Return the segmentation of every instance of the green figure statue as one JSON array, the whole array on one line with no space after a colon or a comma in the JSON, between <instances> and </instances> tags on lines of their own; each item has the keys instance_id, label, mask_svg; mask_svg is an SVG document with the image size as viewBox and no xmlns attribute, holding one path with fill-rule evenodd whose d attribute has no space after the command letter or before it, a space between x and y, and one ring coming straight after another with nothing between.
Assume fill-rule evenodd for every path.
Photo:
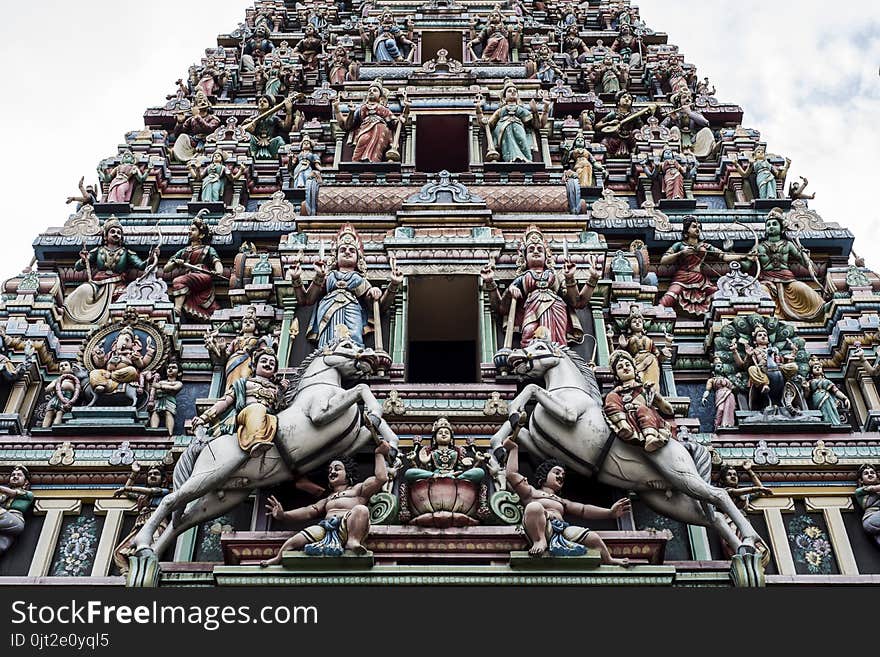
<instances>
[{"instance_id":1,"label":"green figure statue","mask_svg":"<svg viewBox=\"0 0 880 657\"><path fill-rule=\"evenodd\" d=\"M410 459L424 467L408 469L405 473L405 477L408 482L414 482L432 478L452 478L466 480L479 485L485 477L485 471L479 467L474 467L475 463L480 460L472 446L455 447L452 425L447 418L440 418L434 425L432 431L433 440L431 448L422 448L419 443Z\"/></svg>"}]
</instances>

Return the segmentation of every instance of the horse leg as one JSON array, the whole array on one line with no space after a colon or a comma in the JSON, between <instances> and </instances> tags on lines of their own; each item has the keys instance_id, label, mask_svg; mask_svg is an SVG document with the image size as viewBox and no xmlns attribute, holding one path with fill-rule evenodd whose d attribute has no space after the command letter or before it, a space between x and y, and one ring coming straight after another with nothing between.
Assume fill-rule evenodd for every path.
<instances>
[{"instance_id":1,"label":"horse leg","mask_svg":"<svg viewBox=\"0 0 880 657\"><path fill-rule=\"evenodd\" d=\"M136 551L151 548L152 538L162 520L175 511L185 509L187 504L208 492L219 488L241 467L246 463L249 457L245 452L239 450L239 458L229 458L224 462L214 462L215 467L206 472L198 472L198 461L196 469L189 479L177 490L168 495L162 500L154 513L135 538ZM199 457L200 462L210 450L206 448Z\"/></svg>"},{"instance_id":2,"label":"horse leg","mask_svg":"<svg viewBox=\"0 0 880 657\"><path fill-rule=\"evenodd\" d=\"M548 392L540 387L536 387L534 394L537 401L544 409L548 414L558 421L572 426L576 423L581 414L577 410L563 405Z\"/></svg>"},{"instance_id":3,"label":"horse leg","mask_svg":"<svg viewBox=\"0 0 880 657\"><path fill-rule=\"evenodd\" d=\"M672 497L667 497L665 493L653 491L638 494L640 498L649 507L660 514L690 525L714 528L720 535L722 539L732 550L737 551L742 543L740 539L727 523L720 513L715 513L713 521L709 522L704 512L695 500L682 493L674 493Z\"/></svg>"},{"instance_id":4,"label":"horse leg","mask_svg":"<svg viewBox=\"0 0 880 657\"><path fill-rule=\"evenodd\" d=\"M224 491L224 496L221 498L212 492L200 498L190 505L181 516L175 525L172 521L157 541L153 549L156 555L162 555L165 551L178 536L189 529L209 520L220 516L242 503L252 492L248 489Z\"/></svg>"},{"instance_id":5,"label":"horse leg","mask_svg":"<svg viewBox=\"0 0 880 657\"><path fill-rule=\"evenodd\" d=\"M396 450L400 439L396 435L382 418L383 408L366 384L359 384L352 389L339 392L328 399L320 410L310 409L308 413L309 418L315 426L323 426L339 418L354 405L362 402L368 414L378 419L375 425L376 431Z\"/></svg>"},{"instance_id":6,"label":"horse leg","mask_svg":"<svg viewBox=\"0 0 880 657\"><path fill-rule=\"evenodd\" d=\"M504 422L497 432L493 436L490 441L490 453L494 453L501 447L503 443L513 432L513 424L519 419L514 417L514 415L518 416L532 397L537 386L533 384L528 384L521 393L510 402L508 406L511 414L509 420Z\"/></svg>"}]
</instances>

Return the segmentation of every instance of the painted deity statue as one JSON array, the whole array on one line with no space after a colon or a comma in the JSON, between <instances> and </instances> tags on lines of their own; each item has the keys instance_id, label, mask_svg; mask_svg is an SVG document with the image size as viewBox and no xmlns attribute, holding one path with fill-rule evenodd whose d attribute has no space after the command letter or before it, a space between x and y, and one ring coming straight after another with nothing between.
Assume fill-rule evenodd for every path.
<instances>
[{"instance_id":1,"label":"painted deity statue","mask_svg":"<svg viewBox=\"0 0 880 657\"><path fill-rule=\"evenodd\" d=\"M713 360L713 376L706 382L706 388L701 400L703 407L708 404L710 393L715 392L715 416L714 423L715 429L735 427L736 397L734 385L724 374L723 362L717 355Z\"/></svg>"},{"instance_id":2,"label":"painted deity statue","mask_svg":"<svg viewBox=\"0 0 880 657\"><path fill-rule=\"evenodd\" d=\"M267 160L275 159L278 155L279 151L286 143L294 121L293 101L289 98L282 103L285 113L283 118L279 117L277 113L280 107L276 105L276 98L271 95L263 94L257 101L257 114L241 127L251 134L250 143L250 154L254 159Z\"/></svg>"},{"instance_id":3,"label":"painted deity statue","mask_svg":"<svg viewBox=\"0 0 880 657\"><path fill-rule=\"evenodd\" d=\"M226 83L227 73L223 64L218 62L213 56L209 56L201 70L197 69L193 71L193 85L196 92L201 91L205 96L209 98L218 96L222 91Z\"/></svg>"},{"instance_id":4,"label":"painted deity statue","mask_svg":"<svg viewBox=\"0 0 880 657\"><path fill-rule=\"evenodd\" d=\"M608 509L571 501L560 496L566 476L565 468L559 461L546 461L535 471L536 485L532 486L519 471L519 446L511 437L503 443L508 453L505 475L508 486L519 496L524 506L523 526L531 545L529 553L536 558L548 553L553 556L582 556L587 548L599 550L603 565L629 566L629 560L613 558L601 537L590 529L570 524L565 520L565 516L588 520L621 518L631 510L629 499L621 499Z\"/></svg>"},{"instance_id":5,"label":"painted deity statue","mask_svg":"<svg viewBox=\"0 0 880 657\"><path fill-rule=\"evenodd\" d=\"M134 539L150 518L162 499L172 491L164 486L165 474L160 467L151 467L148 471L146 477L146 486L135 486L135 481L141 470L140 464L135 461L132 465L132 473L124 486L114 492L114 497L118 498L123 497L136 503L137 516L133 528L120 542L114 550L114 561L121 574L125 576L130 570L129 558L134 552L133 547ZM155 533L156 539L165 529L168 522L162 522Z\"/></svg>"},{"instance_id":6,"label":"painted deity statue","mask_svg":"<svg viewBox=\"0 0 880 657\"><path fill-rule=\"evenodd\" d=\"M712 298L718 288L703 272L704 263L710 258L718 262L729 262L747 259L754 256L727 253L702 240L702 224L695 216L687 216L683 221L682 240L670 247L660 261L660 265L677 267L669 287L660 301L661 306L673 308L677 305L683 310L689 313L699 315L706 313L711 306Z\"/></svg>"},{"instance_id":7,"label":"painted deity statue","mask_svg":"<svg viewBox=\"0 0 880 657\"><path fill-rule=\"evenodd\" d=\"M262 567L280 564L286 551L301 551L313 556L340 556L346 551L359 555L367 554L365 544L370 528L369 500L376 494L380 492L389 479L386 459L390 452L390 444L382 440L375 450L374 475L361 483L356 482L356 463L350 458L335 460L329 464L328 481L331 494L313 505L286 512L276 497L269 497L266 508L270 516L277 521L298 522L323 518L317 525L302 530L286 541L274 558L261 563Z\"/></svg>"},{"instance_id":8,"label":"painted deity statue","mask_svg":"<svg viewBox=\"0 0 880 657\"><path fill-rule=\"evenodd\" d=\"M291 155L288 165L290 176L290 185L292 189L301 189L305 191L305 198L303 204L304 213L313 216L317 213L317 201L319 188L322 181L321 174L321 157L313 151L314 143L307 135L302 138L299 152L295 156Z\"/></svg>"},{"instance_id":9,"label":"painted deity statue","mask_svg":"<svg viewBox=\"0 0 880 657\"><path fill-rule=\"evenodd\" d=\"M603 134L602 143L608 150L608 157L619 158L629 157L636 145L636 135L643 124L646 116L653 114L656 109L656 105L650 104L644 109L638 112L633 110L633 98L627 91L621 90L616 97L616 108L605 115L595 126L596 130Z\"/></svg>"},{"instance_id":10,"label":"painted deity statue","mask_svg":"<svg viewBox=\"0 0 880 657\"><path fill-rule=\"evenodd\" d=\"M844 424L840 411L841 407L845 410L849 410L851 404L844 392L825 376L823 364L819 358L814 356L809 360L810 378L802 382L810 407L821 412L823 421L838 426Z\"/></svg>"},{"instance_id":11,"label":"painted deity statue","mask_svg":"<svg viewBox=\"0 0 880 657\"><path fill-rule=\"evenodd\" d=\"M630 78L629 69L626 65L615 61L612 53L607 53L602 61L593 64L590 70L590 79L596 92L602 94L615 94L628 88Z\"/></svg>"},{"instance_id":12,"label":"painted deity statue","mask_svg":"<svg viewBox=\"0 0 880 657\"><path fill-rule=\"evenodd\" d=\"M106 203L121 203L126 204L132 201L136 183L144 183L148 174L138 166L134 154L130 151L126 151L122 154L120 164L107 170L102 167L97 168L102 182L108 184L105 200Z\"/></svg>"},{"instance_id":13,"label":"painted deity statue","mask_svg":"<svg viewBox=\"0 0 880 657\"><path fill-rule=\"evenodd\" d=\"M241 60L242 70L251 72L255 70L257 66L262 65L267 55L274 51L274 45L270 39L270 29L262 25L255 28L252 34L246 39Z\"/></svg>"},{"instance_id":14,"label":"painted deity statue","mask_svg":"<svg viewBox=\"0 0 880 657\"><path fill-rule=\"evenodd\" d=\"M469 42L468 47L474 60L478 59L484 62L508 63L511 46L510 40L511 34L504 22L502 14L497 7L487 17L486 24L475 38ZM481 54L478 58L473 48L479 44L482 48Z\"/></svg>"},{"instance_id":15,"label":"painted deity statue","mask_svg":"<svg viewBox=\"0 0 880 657\"><path fill-rule=\"evenodd\" d=\"M671 200L678 200L686 198L685 183L686 176L689 174L689 170L670 148L665 148L662 154L659 166L659 174L661 183L663 198Z\"/></svg>"},{"instance_id":16,"label":"painted deity statue","mask_svg":"<svg viewBox=\"0 0 880 657\"><path fill-rule=\"evenodd\" d=\"M752 461L748 461L742 466L753 485L740 487L740 479L735 466L722 466L719 472L719 486L727 492L736 507L741 511L745 512L750 502L754 499L773 496L773 491L765 486L753 469ZM765 567L769 564L771 557L770 550L763 540L758 539L755 546ZM736 535L738 539L742 540L742 533L727 514L721 514L732 532ZM733 550L725 542L725 546L729 556L733 554Z\"/></svg>"},{"instance_id":17,"label":"painted deity statue","mask_svg":"<svg viewBox=\"0 0 880 657\"><path fill-rule=\"evenodd\" d=\"M406 59L405 53L408 53L407 44L412 44L408 40L404 39L401 28L397 25L388 22L384 22L378 27L378 32L373 41L373 56L375 61L379 63L404 62Z\"/></svg>"},{"instance_id":18,"label":"painted deity statue","mask_svg":"<svg viewBox=\"0 0 880 657\"><path fill-rule=\"evenodd\" d=\"M152 381L150 388L150 395L148 406L150 413L150 426L154 428L165 427L169 435L173 435L177 410L177 395L183 390L183 383L180 379L180 365L175 361L171 361L165 366L165 378L157 377Z\"/></svg>"},{"instance_id":19,"label":"painted deity statue","mask_svg":"<svg viewBox=\"0 0 880 657\"><path fill-rule=\"evenodd\" d=\"M634 35L632 27L628 24L624 23L620 27L618 36L612 44L611 49L620 55L623 61L631 67L637 67L641 65L642 61L642 49L641 38Z\"/></svg>"},{"instance_id":20,"label":"painted deity statue","mask_svg":"<svg viewBox=\"0 0 880 657\"><path fill-rule=\"evenodd\" d=\"M214 113L208 98L202 94L197 93L191 109L191 114L188 118L184 113L177 114L175 128L173 134L175 140L172 149L173 158L178 162L187 163L204 151L207 137L215 132L221 125L221 121Z\"/></svg>"},{"instance_id":21,"label":"painted deity statue","mask_svg":"<svg viewBox=\"0 0 880 657\"><path fill-rule=\"evenodd\" d=\"M865 533L880 547L880 476L876 467L870 464L864 464L859 467L857 475L858 487L854 494L855 499L862 511L862 526Z\"/></svg>"},{"instance_id":22,"label":"painted deity statue","mask_svg":"<svg viewBox=\"0 0 880 657\"><path fill-rule=\"evenodd\" d=\"M24 531L25 525L24 515L30 510L34 503L35 499L33 494L30 490L30 473L25 466L19 465L13 467L6 486L0 485L0 556L6 553L20 534Z\"/></svg>"},{"instance_id":23,"label":"painted deity statue","mask_svg":"<svg viewBox=\"0 0 880 657\"><path fill-rule=\"evenodd\" d=\"M151 337L147 336L147 341L144 345L140 338L130 326L125 326L118 332L107 353L101 345L95 347L91 356L94 367L89 373L89 384L96 395L111 395L121 391L126 385L136 388L142 388L144 384L143 374L154 360L156 353L156 346Z\"/></svg>"},{"instance_id":24,"label":"painted deity statue","mask_svg":"<svg viewBox=\"0 0 880 657\"><path fill-rule=\"evenodd\" d=\"M409 102L404 99L402 116L398 120L387 106L387 95L381 81L377 79L369 86L365 102L344 116L341 111L338 97L333 100L333 107L338 123L349 135L349 142L354 148L352 162L384 162L389 154L393 139L392 129L400 121L405 121L409 111Z\"/></svg>"},{"instance_id":25,"label":"painted deity statue","mask_svg":"<svg viewBox=\"0 0 880 657\"><path fill-rule=\"evenodd\" d=\"M193 419L192 426L194 430L201 426L211 427L221 421L225 428L220 432L236 434L240 449L252 457L262 456L273 447L278 424L277 414L281 409L283 391L276 379L278 364L277 356L272 349L266 348L255 354L252 375L238 379L219 401L202 415Z\"/></svg>"},{"instance_id":26,"label":"painted deity statue","mask_svg":"<svg viewBox=\"0 0 880 657\"><path fill-rule=\"evenodd\" d=\"M447 418L440 418L432 427L432 446L426 449L419 444L410 459L417 465L405 471L405 478L409 483L434 478L450 478L466 480L479 485L484 479L486 472L481 468L475 466L479 459L472 445L465 447L456 446L452 426Z\"/></svg>"},{"instance_id":27,"label":"painted deity statue","mask_svg":"<svg viewBox=\"0 0 880 657\"><path fill-rule=\"evenodd\" d=\"M333 248L334 256L329 264L321 258L315 264L316 275L306 290L303 284L301 264L297 264L288 272L299 306L315 306L307 338L322 348L334 342L337 337L337 327L342 326L346 327L355 343L363 348L365 336L372 331L370 324L370 312L377 301L381 310L389 306L403 280L403 273L394 267L388 288L383 292L366 278L366 263L360 238L351 224L345 224L340 230ZM372 317L373 321L378 321L380 317Z\"/></svg>"},{"instance_id":28,"label":"painted deity statue","mask_svg":"<svg viewBox=\"0 0 880 657\"><path fill-rule=\"evenodd\" d=\"M331 85L343 85L346 81L357 80L357 65L352 62L346 47L340 45L333 50L332 57L328 63L327 78Z\"/></svg>"},{"instance_id":29,"label":"painted deity statue","mask_svg":"<svg viewBox=\"0 0 880 657\"><path fill-rule=\"evenodd\" d=\"M618 345L632 356L640 379L643 383L652 385L659 388L661 376L661 361L672 359L672 353L667 346L658 346L647 334L645 330L645 320L638 305L631 305L629 316L626 321L625 332L619 337Z\"/></svg>"},{"instance_id":30,"label":"painted deity statue","mask_svg":"<svg viewBox=\"0 0 880 657\"><path fill-rule=\"evenodd\" d=\"M59 374L56 379L46 384L44 391L50 395L47 405L42 425L43 428L48 428L62 424L65 411L77 400L81 391L81 385L78 378L74 375L71 361L61 361L58 365Z\"/></svg>"},{"instance_id":31,"label":"painted deity statue","mask_svg":"<svg viewBox=\"0 0 880 657\"><path fill-rule=\"evenodd\" d=\"M590 51L584 40L579 35L579 29L577 25L571 25L566 28L565 38L563 39L562 48L566 61L567 68L576 68L586 62L589 57Z\"/></svg>"},{"instance_id":32,"label":"painted deity statue","mask_svg":"<svg viewBox=\"0 0 880 657\"><path fill-rule=\"evenodd\" d=\"M710 127L710 123L703 114L692 108L693 96L689 90L682 90L672 96L673 111L664 118L660 125L671 129L676 128L680 137L681 150L690 147L697 158L704 158L709 156L715 148L715 137Z\"/></svg>"},{"instance_id":33,"label":"painted deity statue","mask_svg":"<svg viewBox=\"0 0 880 657\"><path fill-rule=\"evenodd\" d=\"M227 155L219 148L211 157L210 162L200 166L194 160L190 162L189 168L191 179L201 181L202 185L200 196L201 201L207 203L223 202L226 189L227 181L233 182L241 178L244 173L244 168L234 169L226 164Z\"/></svg>"},{"instance_id":34,"label":"painted deity statue","mask_svg":"<svg viewBox=\"0 0 880 657\"><path fill-rule=\"evenodd\" d=\"M630 353L625 351L616 351L611 355L610 364L616 386L605 398L604 409L612 431L623 441L640 447L650 454L664 447L675 435L674 411L670 404L661 396L653 382L641 382L636 361Z\"/></svg>"},{"instance_id":35,"label":"painted deity statue","mask_svg":"<svg viewBox=\"0 0 880 657\"><path fill-rule=\"evenodd\" d=\"M323 57L323 42L318 33L317 27L309 22L304 29L304 37L297 44L293 52L297 54L304 71L309 72L318 70L320 62Z\"/></svg>"},{"instance_id":36,"label":"painted deity statue","mask_svg":"<svg viewBox=\"0 0 880 657\"><path fill-rule=\"evenodd\" d=\"M87 271L90 279L79 286L65 299L64 308L65 319L76 324L102 324L109 318L109 307L124 291L131 275L138 271L147 269L150 264L154 264L158 253L154 250L148 261L143 260L139 255L125 247L123 227L120 221L115 216L107 220L102 228L102 245L89 251L83 249L74 267L78 271Z\"/></svg>"},{"instance_id":37,"label":"painted deity statue","mask_svg":"<svg viewBox=\"0 0 880 657\"><path fill-rule=\"evenodd\" d=\"M738 161L734 161L735 170L744 178L748 178L754 172L757 188L758 199L776 199L780 198L777 181L782 180L783 184L791 163L790 159L786 158L785 165L780 168L771 164L767 158L766 147L758 146L744 168Z\"/></svg>"},{"instance_id":38,"label":"painted deity statue","mask_svg":"<svg viewBox=\"0 0 880 657\"><path fill-rule=\"evenodd\" d=\"M521 102L516 85L509 79L505 82L502 92L502 101L498 109L488 119L482 116L482 97L477 100L477 113L491 130L495 146L503 162L532 162L535 148L530 129L538 129L546 123L552 104L547 93L543 91L543 112L539 112L537 102L533 99L528 107Z\"/></svg>"},{"instance_id":39,"label":"painted deity statue","mask_svg":"<svg viewBox=\"0 0 880 657\"><path fill-rule=\"evenodd\" d=\"M542 44L534 48L533 52L534 66L535 70L534 77L545 83L551 84L563 77L564 73L555 62L553 52L547 44Z\"/></svg>"},{"instance_id":40,"label":"painted deity statue","mask_svg":"<svg viewBox=\"0 0 880 657\"><path fill-rule=\"evenodd\" d=\"M815 267L806 251L784 235L784 218L781 210L777 208L768 213L765 225L765 239L758 245L757 256L761 266L760 281L776 302L778 314L786 318L802 321L811 321L821 318L825 311L825 303L821 295L808 285L796 279L790 265L796 262L814 273Z\"/></svg>"},{"instance_id":41,"label":"painted deity statue","mask_svg":"<svg viewBox=\"0 0 880 657\"><path fill-rule=\"evenodd\" d=\"M233 339L224 343L218 343L215 332L209 332L205 338L205 344L212 356L224 362L226 392L230 391L238 380L247 378L253 374L253 358L256 351L261 345L261 340L257 328L256 308L250 306L242 320L239 334Z\"/></svg>"},{"instance_id":42,"label":"painted deity statue","mask_svg":"<svg viewBox=\"0 0 880 657\"><path fill-rule=\"evenodd\" d=\"M164 268L165 273L173 275L170 294L174 301L177 312L199 321L207 321L220 306L216 299L214 283L215 277L222 277L223 265L216 250L210 244L212 236L210 228L201 215L195 218L190 226L190 244L173 255Z\"/></svg>"},{"instance_id":43,"label":"painted deity statue","mask_svg":"<svg viewBox=\"0 0 880 657\"><path fill-rule=\"evenodd\" d=\"M752 343L745 346L745 358L741 355L738 348L733 349L732 353L736 367L747 373L749 384L749 403L751 411L762 411L774 405L774 397L781 400L782 392L771 391L771 383L774 388L784 386L786 382L792 381L798 374L799 370L795 360L798 348L790 339L788 342L792 351L783 358L775 348L771 347L767 328L763 324L757 323L752 334Z\"/></svg>"},{"instance_id":44,"label":"painted deity statue","mask_svg":"<svg viewBox=\"0 0 880 657\"><path fill-rule=\"evenodd\" d=\"M564 273L558 274L553 265L553 257L542 233L535 225L526 232L521 247L518 275L505 291L503 296L499 293L492 265L484 267L481 272L484 288L489 293L492 307L499 316L507 317L512 304L516 304L514 331L519 333L522 346L526 346L534 339L539 328L545 327L551 341L561 345L580 344L584 338L584 333L576 313L578 309L586 308L600 278L595 259L591 260L587 283L580 289L575 279L576 266L569 258L564 265Z\"/></svg>"}]
</instances>

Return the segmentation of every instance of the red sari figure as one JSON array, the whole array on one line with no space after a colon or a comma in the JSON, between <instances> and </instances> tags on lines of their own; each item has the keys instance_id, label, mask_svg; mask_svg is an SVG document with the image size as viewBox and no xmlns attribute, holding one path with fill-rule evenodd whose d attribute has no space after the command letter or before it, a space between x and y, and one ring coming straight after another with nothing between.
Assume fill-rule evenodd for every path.
<instances>
[{"instance_id":1,"label":"red sari figure","mask_svg":"<svg viewBox=\"0 0 880 657\"><path fill-rule=\"evenodd\" d=\"M198 216L193 221L190 227L190 245L176 253L164 267L165 273L173 273L170 295L173 298L177 312L197 321L209 321L213 313L220 308L215 295L214 278L222 276L223 266L218 254L210 244L212 235L209 227L202 217Z\"/></svg>"},{"instance_id":2,"label":"red sari figure","mask_svg":"<svg viewBox=\"0 0 880 657\"><path fill-rule=\"evenodd\" d=\"M508 316L512 301L516 301L515 330L520 334L521 344L525 348L534 338L538 328L545 327L552 342L562 345L583 343L584 333L575 311L588 305L599 279L595 258L590 260L588 281L580 290L575 279L576 265L570 260L566 260L563 274L558 274L552 266L552 255L542 233L536 226L531 226L527 232L523 241L520 254L521 262L518 277L508 286L502 298L494 280L494 272L491 265L484 268L481 273L494 310L503 317Z\"/></svg>"}]
</instances>

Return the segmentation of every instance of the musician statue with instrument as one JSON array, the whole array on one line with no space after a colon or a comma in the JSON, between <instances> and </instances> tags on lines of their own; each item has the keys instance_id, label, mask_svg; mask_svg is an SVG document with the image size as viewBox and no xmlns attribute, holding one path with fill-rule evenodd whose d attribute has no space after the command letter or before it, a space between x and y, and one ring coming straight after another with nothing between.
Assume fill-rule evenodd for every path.
<instances>
[{"instance_id":1,"label":"musician statue with instrument","mask_svg":"<svg viewBox=\"0 0 880 657\"><path fill-rule=\"evenodd\" d=\"M602 143L608 151L608 157L619 158L629 157L635 147L636 139L635 135L648 117L656 111L656 105L652 103L645 108L637 112L633 111L633 98L629 92L622 90L616 96L617 104L616 109L608 113L595 127L603 136Z\"/></svg>"},{"instance_id":2,"label":"musician statue with instrument","mask_svg":"<svg viewBox=\"0 0 880 657\"><path fill-rule=\"evenodd\" d=\"M285 145L293 124L294 115L292 99L288 98L280 104L276 104L276 99L273 95L264 94L258 100L258 114L242 126L245 130L251 134L250 145L250 154L255 159L270 160L276 158L281 147ZM284 118L280 118L277 114L283 108L285 112Z\"/></svg>"},{"instance_id":3,"label":"musician statue with instrument","mask_svg":"<svg viewBox=\"0 0 880 657\"><path fill-rule=\"evenodd\" d=\"M204 217L204 213L200 213L192 222L190 228L190 245L174 254L164 268L165 273L172 273L174 277L172 281L170 295L174 300L176 311L198 321L207 321L216 310L220 307L216 300L214 278L223 278L223 265L216 250L210 244L212 237L211 231Z\"/></svg>"}]
</instances>

